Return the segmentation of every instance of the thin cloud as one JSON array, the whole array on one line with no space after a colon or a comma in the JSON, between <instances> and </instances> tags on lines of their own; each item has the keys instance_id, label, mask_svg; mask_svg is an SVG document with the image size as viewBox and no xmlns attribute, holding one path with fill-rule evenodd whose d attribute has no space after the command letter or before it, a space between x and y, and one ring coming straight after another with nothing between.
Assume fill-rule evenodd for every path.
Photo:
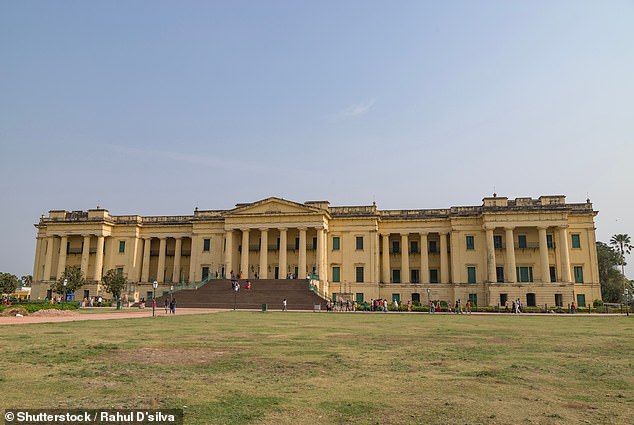
<instances>
[{"instance_id":1,"label":"thin cloud","mask_svg":"<svg viewBox=\"0 0 634 425\"><path fill-rule=\"evenodd\" d=\"M338 113L336 117L343 118L348 118L361 116L367 113L372 108L375 103L376 99L372 99L368 101L356 104L349 106Z\"/></svg>"}]
</instances>

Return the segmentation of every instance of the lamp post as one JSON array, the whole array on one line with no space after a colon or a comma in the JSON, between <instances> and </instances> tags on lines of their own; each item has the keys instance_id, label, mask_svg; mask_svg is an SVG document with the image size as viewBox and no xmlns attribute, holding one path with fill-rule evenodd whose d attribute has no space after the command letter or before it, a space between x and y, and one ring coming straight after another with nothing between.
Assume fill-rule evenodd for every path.
<instances>
[{"instance_id":1,"label":"lamp post","mask_svg":"<svg viewBox=\"0 0 634 425\"><path fill-rule=\"evenodd\" d=\"M158 282L156 281L155 280L152 284L153 290L153 309L152 314L153 312L153 319L155 316L155 307L156 305L155 300L155 296L156 290L158 286Z\"/></svg>"},{"instance_id":2,"label":"lamp post","mask_svg":"<svg viewBox=\"0 0 634 425\"><path fill-rule=\"evenodd\" d=\"M630 293L628 289L626 287L624 290L625 301L626 303L626 316L629 316L630 302Z\"/></svg>"},{"instance_id":3,"label":"lamp post","mask_svg":"<svg viewBox=\"0 0 634 425\"><path fill-rule=\"evenodd\" d=\"M429 288L427 288L428 300L428 313L431 314L431 302L430 295L431 289Z\"/></svg>"},{"instance_id":4,"label":"lamp post","mask_svg":"<svg viewBox=\"0 0 634 425\"><path fill-rule=\"evenodd\" d=\"M64 279L63 283L64 291L63 289L64 295L62 301L62 305L61 309L64 310L64 305L66 297L66 288L68 283L68 279Z\"/></svg>"}]
</instances>

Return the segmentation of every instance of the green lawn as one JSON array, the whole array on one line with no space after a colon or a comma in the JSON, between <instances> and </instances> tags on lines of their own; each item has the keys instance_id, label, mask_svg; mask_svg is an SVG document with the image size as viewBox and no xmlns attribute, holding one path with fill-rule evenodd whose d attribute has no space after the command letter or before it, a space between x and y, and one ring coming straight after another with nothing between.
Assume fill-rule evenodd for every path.
<instances>
[{"instance_id":1,"label":"green lawn","mask_svg":"<svg viewBox=\"0 0 634 425\"><path fill-rule=\"evenodd\" d=\"M0 410L10 407L153 408L184 407L186 424L315 424L361 423L366 424L577 424L630 424L634 422L634 317L453 316L417 314L330 314L262 312L227 312L201 315L30 325L0 326Z\"/></svg>"}]
</instances>

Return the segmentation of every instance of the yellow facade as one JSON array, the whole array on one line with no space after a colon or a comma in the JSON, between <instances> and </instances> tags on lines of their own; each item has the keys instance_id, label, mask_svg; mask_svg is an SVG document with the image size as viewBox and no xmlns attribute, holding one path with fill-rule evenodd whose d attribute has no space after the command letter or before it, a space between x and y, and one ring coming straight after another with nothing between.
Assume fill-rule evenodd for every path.
<instances>
[{"instance_id":1,"label":"yellow facade","mask_svg":"<svg viewBox=\"0 0 634 425\"><path fill-rule=\"evenodd\" d=\"M57 279L67 266L80 266L88 282L79 296L106 296L100 285L102 275L109 269L123 269L130 282L128 292L137 299L152 291L151 282L157 280L163 292L171 286L228 276L231 270L245 278L285 278L291 275L303 280L312 275L322 292L360 300L379 298L421 301L469 299L481 306L503 304L519 298L524 305L548 306L589 303L601 298L595 242L594 211L591 203L566 204L564 196L510 199L494 196L477 206L413 210L378 210L376 206L333 207L326 201L298 203L276 198L238 205L232 210L196 210L192 216L112 216L104 209L81 211L51 211L39 221L34 267L32 299L45 299L51 281Z\"/></svg>"}]
</instances>

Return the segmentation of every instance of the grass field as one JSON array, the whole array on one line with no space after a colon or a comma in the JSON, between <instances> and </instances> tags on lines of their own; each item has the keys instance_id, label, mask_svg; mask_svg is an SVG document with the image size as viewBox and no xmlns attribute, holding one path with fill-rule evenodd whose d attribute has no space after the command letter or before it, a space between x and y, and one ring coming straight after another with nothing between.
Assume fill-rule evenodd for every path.
<instances>
[{"instance_id":1,"label":"grass field","mask_svg":"<svg viewBox=\"0 0 634 425\"><path fill-rule=\"evenodd\" d=\"M458 316L415 314L341 314L226 312L203 315L29 325L0 326L0 409L21 407L134 408L184 408L186 424L312 424L316 423L411 424L629 424L634 423L634 317Z\"/></svg>"}]
</instances>

